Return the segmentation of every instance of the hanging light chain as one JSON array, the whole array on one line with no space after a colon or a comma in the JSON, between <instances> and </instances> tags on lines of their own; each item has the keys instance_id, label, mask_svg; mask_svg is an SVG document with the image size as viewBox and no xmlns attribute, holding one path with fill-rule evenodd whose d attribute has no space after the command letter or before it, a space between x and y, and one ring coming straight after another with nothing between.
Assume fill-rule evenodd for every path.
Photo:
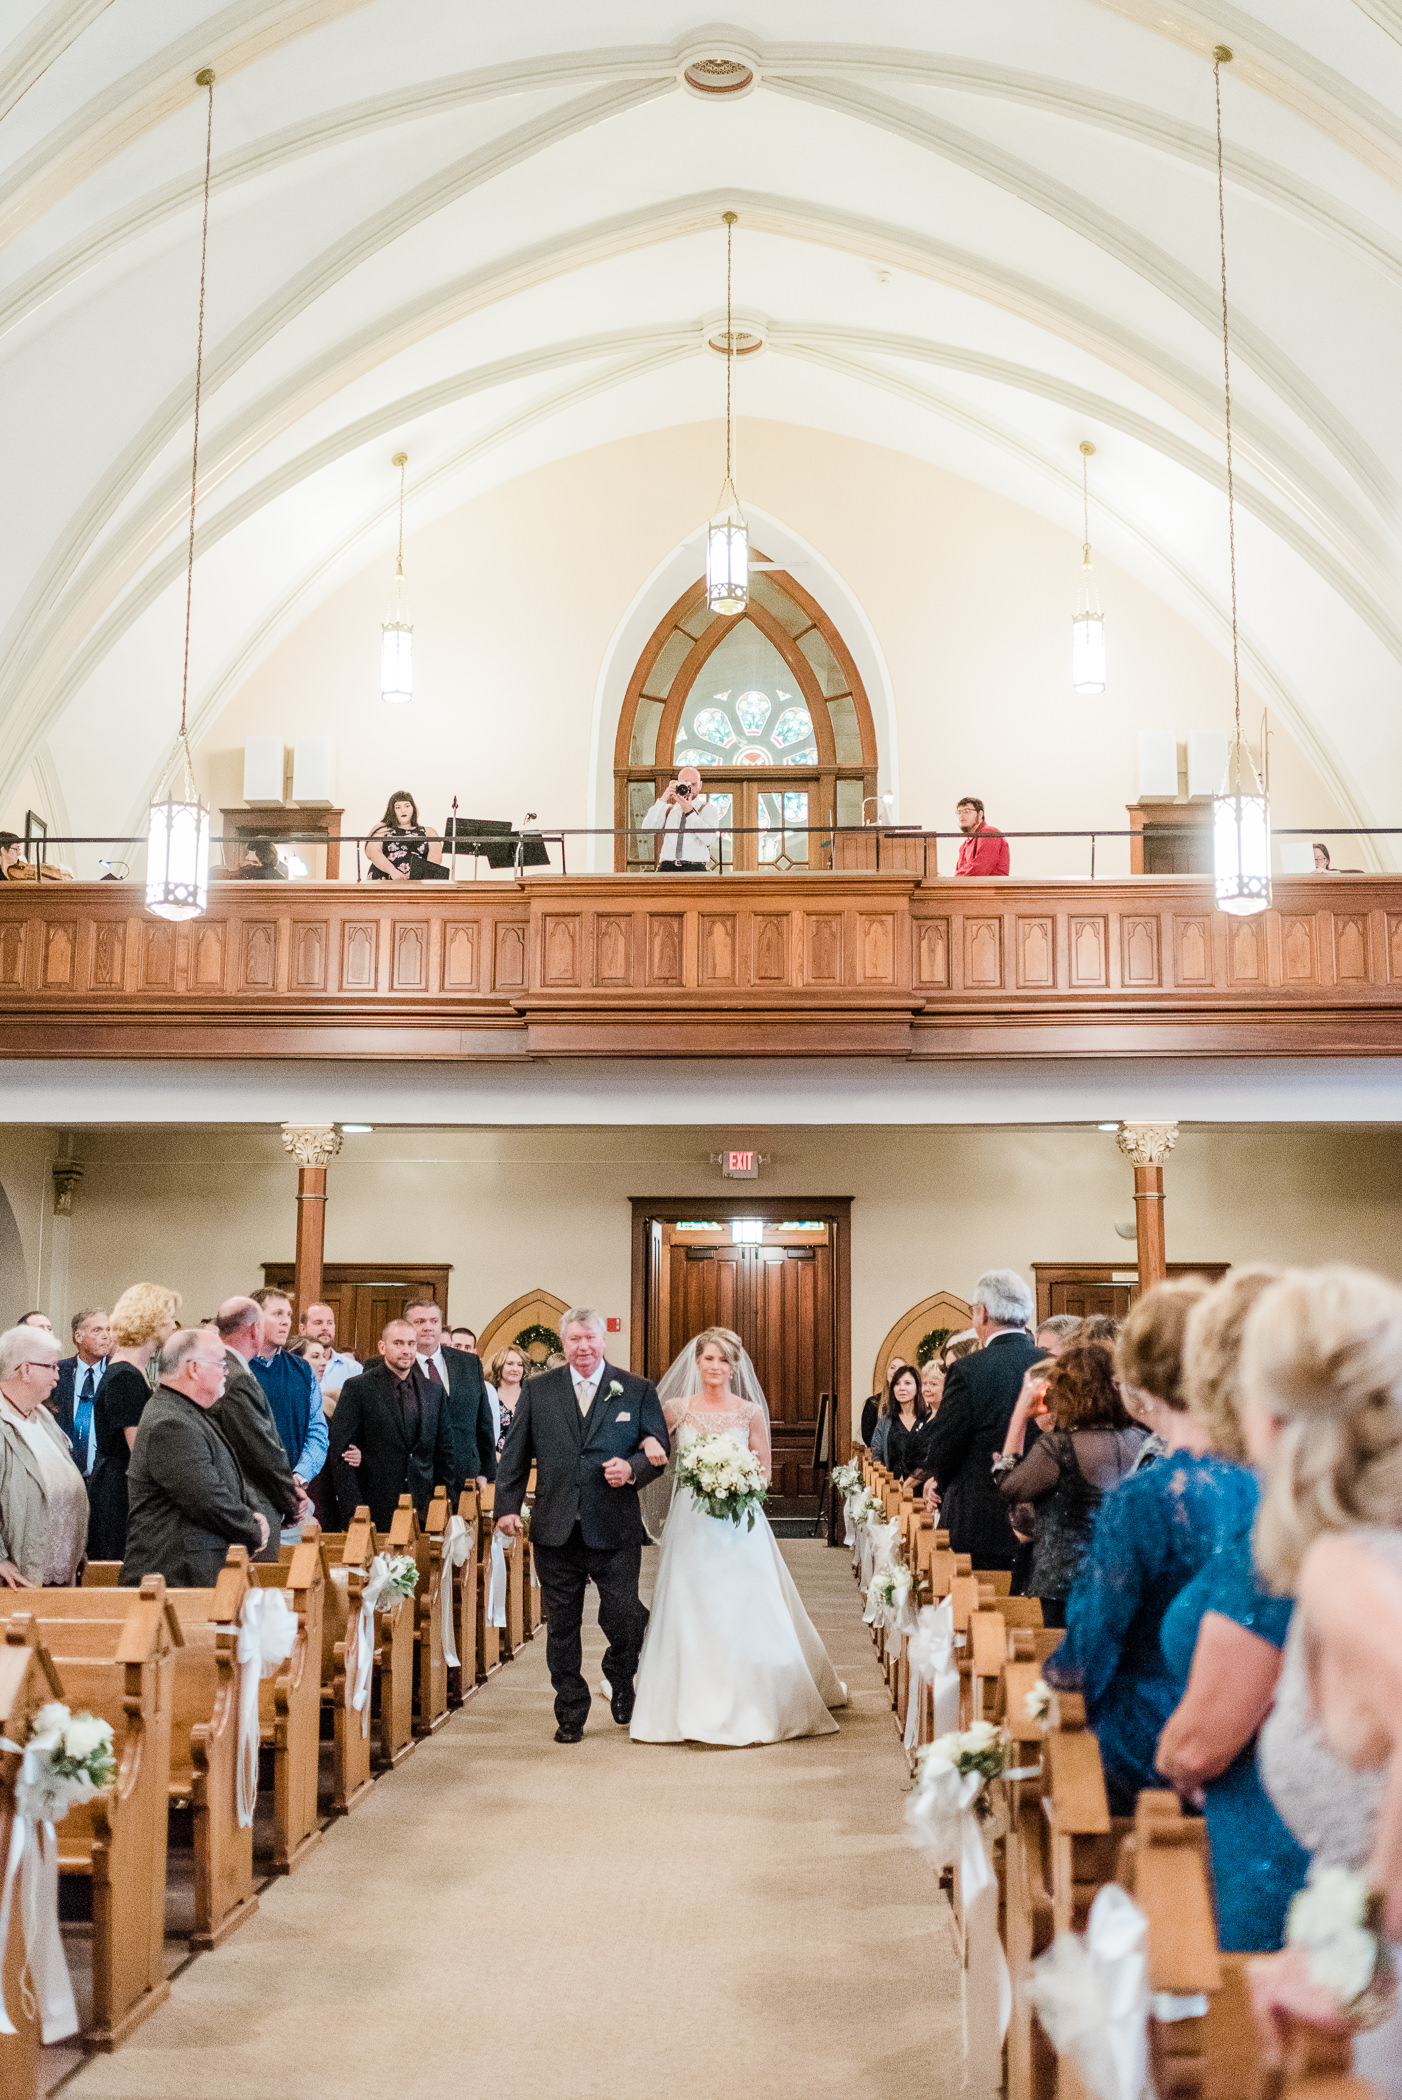
<instances>
[{"instance_id":1,"label":"hanging light chain","mask_svg":"<svg viewBox=\"0 0 1402 2100\"><path fill-rule=\"evenodd\" d=\"M1083 463L1083 564L1088 567L1090 563L1090 545L1088 515L1088 462L1094 447L1087 441L1082 441L1080 447Z\"/></svg>"},{"instance_id":2,"label":"hanging light chain","mask_svg":"<svg viewBox=\"0 0 1402 2100\"><path fill-rule=\"evenodd\" d=\"M734 458L733 384L734 342L732 312L732 274L733 228L738 215L728 211L724 216L727 229L726 373L727 482L734 496L735 492L733 472Z\"/></svg>"},{"instance_id":3,"label":"hanging light chain","mask_svg":"<svg viewBox=\"0 0 1402 2100\"><path fill-rule=\"evenodd\" d=\"M187 591L181 709L179 739L184 748L188 768L187 714L196 512L203 347L211 178L214 70L206 67L196 77L197 84L208 90L206 150L204 182L202 239L190 500L187 569Z\"/></svg>"},{"instance_id":4,"label":"hanging light chain","mask_svg":"<svg viewBox=\"0 0 1402 2100\"><path fill-rule=\"evenodd\" d=\"M1234 696L1234 731L1233 774L1240 787L1241 706L1238 625L1237 584L1234 525L1234 478L1230 378L1230 363L1221 98L1221 66L1234 56L1229 47L1220 45L1214 49L1214 79L1216 106L1217 177L1218 181L1225 422Z\"/></svg>"},{"instance_id":5,"label":"hanging light chain","mask_svg":"<svg viewBox=\"0 0 1402 2100\"><path fill-rule=\"evenodd\" d=\"M399 467L401 480L399 496L397 563L397 576L401 584L403 575L403 537L405 494L405 475L407 467L407 453L401 451L393 456L392 465Z\"/></svg>"}]
</instances>

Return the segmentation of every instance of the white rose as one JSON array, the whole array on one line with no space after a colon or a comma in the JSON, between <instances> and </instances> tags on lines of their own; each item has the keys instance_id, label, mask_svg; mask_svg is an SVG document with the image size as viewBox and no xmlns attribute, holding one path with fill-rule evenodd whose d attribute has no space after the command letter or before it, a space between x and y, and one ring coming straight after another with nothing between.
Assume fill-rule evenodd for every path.
<instances>
[{"instance_id":1,"label":"white rose","mask_svg":"<svg viewBox=\"0 0 1402 2100\"><path fill-rule=\"evenodd\" d=\"M83 1714L72 1718L64 1731L64 1745L67 1755L79 1762L85 1762L100 1747L110 1747L113 1736L111 1724L90 1714Z\"/></svg>"},{"instance_id":2,"label":"white rose","mask_svg":"<svg viewBox=\"0 0 1402 2100\"><path fill-rule=\"evenodd\" d=\"M1310 1947L1308 1955L1308 1971L1311 1982L1331 1995L1342 2008L1348 2006L1366 1991L1373 1977L1377 1956L1377 1944L1373 1935L1362 1927L1350 1927L1337 1932L1328 1940Z\"/></svg>"},{"instance_id":3,"label":"white rose","mask_svg":"<svg viewBox=\"0 0 1402 2100\"><path fill-rule=\"evenodd\" d=\"M1310 1871L1307 1886L1296 1895L1290 1906L1289 1933L1292 1940L1307 1942L1326 1939L1338 1930L1362 1926L1366 1912L1368 1886L1365 1877L1351 1870L1337 1866L1315 1866Z\"/></svg>"},{"instance_id":4,"label":"white rose","mask_svg":"<svg viewBox=\"0 0 1402 2100\"><path fill-rule=\"evenodd\" d=\"M33 1717L30 1732L31 1740L39 1735L62 1734L70 1720L70 1710L63 1702L51 1701L39 1708Z\"/></svg>"}]
</instances>

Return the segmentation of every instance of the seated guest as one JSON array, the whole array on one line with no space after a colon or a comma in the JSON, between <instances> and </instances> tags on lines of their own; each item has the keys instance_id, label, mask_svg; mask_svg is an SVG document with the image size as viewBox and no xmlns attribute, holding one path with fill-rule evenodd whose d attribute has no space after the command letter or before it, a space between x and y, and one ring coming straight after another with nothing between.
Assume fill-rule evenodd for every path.
<instances>
[{"instance_id":1,"label":"seated guest","mask_svg":"<svg viewBox=\"0 0 1402 2100\"><path fill-rule=\"evenodd\" d=\"M403 1313L416 1332L416 1362L424 1381L440 1390L457 1454L457 1464L447 1480L451 1505L455 1508L463 1486L471 1479L483 1490L496 1476L496 1451L492 1412L478 1356L443 1345L441 1310L433 1299L408 1300Z\"/></svg>"},{"instance_id":2,"label":"seated guest","mask_svg":"<svg viewBox=\"0 0 1402 2100\"><path fill-rule=\"evenodd\" d=\"M418 1369L416 1330L406 1318L389 1321L380 1339L381 1361L344 1385L331 1426L331 1458L347 1470L335 1474L342 1528L349 1524L358 1506L368 1505L377 1533L387 1533L402 1493L410 1492L421 1523L425 1518L435 1485L447 1486L459 1462L451 1422L439 1387L430 1383Z\"/></svg>"},{"instance_id":3,"label":"seated guest","mask_svg":"<svg viewBox=\"0 0 1402 2100\"><path fill-rule=\"evenodd\" d=\"M1060 1356L1069 1339L1081 1325L1080 1317L1070 1314L1054 1314L1038 1324L1035 1330L1034 1337L1039 1349L1046 1355L1055 1357Z\"/></svg>"},{"instance_id":4,"label":"seated guest","mask_svg":"<svg viewBox=\"0 0 1402 2100\"><path fill-rule=\"evenodd\" d=\"M921 1432L930 1417L922 1395L920 1374L913 1366L906 1364L899 1369L890 1383L873 1436L870 1455L899 1479L908 1478L921 1463Z\"/></svg>"},{"instance_id":5,"label":"seated guest","mask_svg":"<svg viewBox=\"0 0 1402 2100\"><path fill-rule=\"evenodd\" d=\"M211 1419L228 1444L238 1464L249 1498L266 1519L269 1536L258 1557L274 1563L278 1560L282 1526L298 1524L311 1510L311 1504L294 1479L287 1451L267 1396L251 1367L263 1348L263 1310L251 1297L236 1297L222 1303L214 1323L225 1348L225 1380L221 1394L212 1402Z\"/></svg>"},{"instance_id":6,"label":"seated guest","mask_svg":"<svg viewBox=\"0 0 1402 2100\"><path fill-rule=\"evenodd\" d=\"M25 857L24 843L17 833L7 830L0 830L0 880L21 879L29 873Z\"/></svg>"},{"instance_id":7,"label":"seated guest","mask_svg":"<svg viewBox=\"0 0 1402 2100\"><path fill-rule=\"evenodd\" d=\"M1159 1785L1154 1759L1158 1738L1183 1689L1182 1678L1169 1667L1159 1643L1161 1624L1172 1601L1226 1539L1250 1521L1258 1491L1248 1468L1211 1452L1209 1424L1188 1414L1182 1376L1187 1317L1208 1289L1200 1278L1183 1278L1154 1285L1132 1308L1116 1344L1115 1365L1126 1405L1135 1418L1161 1436L1168 1457L1128 1478L1104 1499L1087 1554L1067 1604L1065 1640L1043 1668L1048 1683L1084 1695L1089 1723L1098 1739L1113 1814L1131 1814L1138 1791Z\"/></svg>"},{"instance_id":8,"label":"seated guest","mask_svg":"<svg viewBox=\"0 0 1402 2100\"><path fill-rule=\"evenodd\" d=\"M886 1366L886 1385L883 1391L873 1394L864 1402L860 1422L860 1440L868 1450L887 1394L897 1371L905 1365L905 1358L893 1354Z\"/></svg>"},{"instance_id":9,"label":"seated guest","mask_svg":"<svg viewBox=\"0 0 1402 2100\"><path fill-rule=\"evenodd\" d=\"M957 805L956 816L963 838L956 861L955 874L961 877L1007 876L1010 869L1009 848L1004 835L985 822L984 803L978 798L965 796Z\"/></svg>"},{"instance_id":10,"label":"seated guest","mask_svg":"<svg viewBox=\"0 0 1402 2100\"><path fill-rule=\"evenodd\" d=\"M249 841L241 866L237 872L240 878L246 881L289 880L289 871L280 863L277 845L270 837Z\"/></svg>"},{"instance_id":11,"label":"seated guest","mask_svg":"<svg viewBox=\"0 0 1402 2100\"><path fill-rule=\"evenodd\" d=\"M96 1460L89 1482L91 1514L87 1545L88 1557L95 1560L121 1560L125 1550L127 1518L127 1470L139 1423L150 1394L148 1367L153 1354L174 1330L181 1300L177 1292L149 1283L138 1283L123 1292L112 1309L111 1324L113 1343L106 1370L94 1397Z\"/></svg>"},{"instance_id":12,"label":"seated guest","mask_svg":"<svg viewBox=\"0 0 1402 2100\"><path fill-rule=\"evenodd\" d=\"M217 1331L204 1327L174 1333L163 1346L159 1361L160 1382L142 1417L129 1469L130 1512L127 1547L120 1578L122 1586L138 1586L148 1572L161 1574L170 1588L213 1586L232 1543L256 1552L267 1546L268 1522L250 1498L235 1457L209 1415L222 1392L227 1360Z\"/></svg>"},{"instance_id":13,"label":"seated guest","mask_svg":"<svg viewBox=\"0 0 1402 2100\"><path fill-rule=\"evenodd\" d=\"M17 1327L0 1336L0 1582L9 1587L72 1585L85 1553L89 1518L87 1490L70 1454L68 1441L46 1406L57 1376L61 1345L51 1336L31 1327Z\"/></svg>"},{"instance_id":14,"label":"seated guest","mask_svg":"<svg viewBox=\"0 0 1402 2100\"><path fill-rule=\"evenodd\" d=\"M1256 1757L1257 1735L1274 1701L1291 1611L1290 1599L1273 1594L1255 1570L1251 1536L1254 1508L1173 1601L1164 1618L1160 1638L1164 1658L1186 1689L1158 1741L1158 1771L1206 1813L1221 1946L1230 1951L1265 1950L1281 1945L1289 1902L1304 1881L1308 1857L1288 1832L1261 1786ZM1206 1424L1213 1450L1244 1463L1247 1457L1238 1405L1241 1347L1249 1313L1278 1276L1264 1266L1234 1269L1199 1302L1188 1319L1184 1353L1184 1388L1190 1413Z\"/></svg>"},{"instance_id":15,"label":"seated guest","mask_svg":"<svg viewBox=\"0 0 1402 2100\"><path fill-rule=\"evenodd\" d=\"M977 1569L1013 1569L1018 1545L991 1472L993 1455L1001 1450L1027 1368L1039 1355L1025 1328L1034 1310L1033 1295L1022 1277L1012 1269L986 1271L976 1284L971 1318L978 1347L949 1368L939 1412L924 1434L924 1464L940 1495L941 1519L954 1553L969 1552Z\"/></svg>"},{"instance_id":16,"label":"seated guest","mask_svg":"<svg viewBox=\"0 0 1402 2100\"><path fill-rule=\"evenodd\" d=\"M370 866L370 879L402 881L443 878L441 835L420 822L416 800L406 789L391 794L383 818L369 834L366 850Z\"/></svg>"},{"instance_id":17,"label":"seated guest","mask_svg":"<svg viewBox=\"0 0 1402 2100\"><path fill-rule=\"evenodd\" d=\"M306 1306L299 1323L299 1331L302 1336L317 1339L327 1350L327 1363L319 1380L324 1400L334 1407L334 1401L347 1377L359 1374L363 1367L352 1353L336 1347L335 1311L328 1304L318 1301Z\"/></svg>"},{"instance_id":18,"label":"seated guest","mask_svg":"<svg viewBox=\"0 0 1402 2100\"><path fill-rule=\"evenodd\" d=\"M1045 1626L1065 1626L1066 1603L1089 1545L1104 1494L1124 1479L1147 1432L1132 1421L1124 1408L1114 1380L1110 1352L1100 1344L1067 1347L1060 1359L1046 1359L1044 1378L1037 1379L1038 1364L1029 1370L995 1469L1000 1493L1011 1510L1028 1503L1035 1514L1035 1532L1026 1580L1026 1593L1041 1599ZM1039 1405L1045 1406L1047 1421L1029 1452L1023 1455L1028 1426Z\"/></svg>"},{"instance_id":19,"label":"seated guest","mask_svg":"<svg viewBox=\"0 0 1402 2100\"><path fill-rule=\"evenodd\" d=\"M262 1347L249 1366L266 1396L293 1473L294 1481L304 1497L311 1481L320 1473L326 1457L329 1433L319 1391L310 1366L285 1348L292 1326L292 1305L286 1294L267 1287L249 1294L262 1311Z\"/></svg>"},{"instance_id":20,"label":"seated guest","mask_svg":"<svg viewBox=\"0 0 1402 2100\"><path fill-rule=\"evenodd\" d=\"M511 1345L497 1352L491 1360L487 1390L496 1430L495 1453L500 1458L506 1434L514 1415L529 1368L528 1360L521 1348Z\"/></svg>"},{"instance_id":21,"label":"seated guest","mask_svg":"<svg viewBox=\"0 0 1402 2100\"><path fill-rule=\"evenodd\" d=\"M1397 1696L1399 1579L1402 1575L1402 1293L1392 1281L1338 1264L1311 1272L1291 1271L1260 1297L1248 1320L1242 1355L1243 1425L1248 1451L1266 1476L1254 1540L1258 1568L1278 1592L1298 1593L1302 1605L1291 1624L1274 1704L1260 1734L1261 1780L1285 1822L1316 1864L1365 1874L1384 1900L1384 1927L1396 1954L1402 1946L1402 1773L1392 1749L1402 1708ZM1351 2023L1331 2008L1325 2021L1298 1949L1291 1949L1253 1967L1252 1996L1273 2027L1282 2013L1347 2031ZM1395 2007L1382 2024L1353 2038L1353 2071L1389 2100L1402 2096L1402 2019ZM1340 1647L1351 1663L1340 1672Z\"/></svg>"},{"instance_id":22,"label":"seated guest","mask_svg":"<svg viewBox=\"0 0 1402 2100\"><path fill-rule=\"evenodd\" d=\"M60 1362L58 1378L50 1404L54 1416L72 1444L75 1461L86 1482L96 1463L95 1392L105 1371L111 1343L110 1316L105 1310L84 1310L74 1316L71 1325L76 1354Z\"/></svg>"}]
</instances>

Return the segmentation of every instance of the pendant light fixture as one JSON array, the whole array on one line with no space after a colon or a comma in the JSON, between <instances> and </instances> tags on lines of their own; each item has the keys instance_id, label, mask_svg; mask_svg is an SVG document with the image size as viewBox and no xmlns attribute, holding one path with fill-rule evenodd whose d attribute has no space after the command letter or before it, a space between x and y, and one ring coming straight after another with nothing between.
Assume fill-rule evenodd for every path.
<instances>
[{"instance_id":1,"label":"pendant light fixture","mask_svg":"<svg viewBox=\"0 0 1402 2100\"><path fill-rule=\"evenodd\" d=\"M1079 447L1083 463L1083 576L1078 609L1073 615L1072 682L1076 693L1088 695L1104 692L1106 683L1104 624L1092 572L1088 517L1088 461L1097 448L1090 440L1082 440Z\"/></svg>"},{"instance_id":2,"label":"pendant light fixture","mask_svg":"<svg viewBox=\"0 0 1402 2100\"><path fill-rule=\"evenodd\" d=\"M1223 792L1213 798L1214 890L1218 909L1240 917L1267 910L1271 902L1271 844L1267 784L1257 769L1242 738L1237 591L1234 526L1234 494L1221 99L1221 67L1234 57L1228 46L1214 49L1224 374L1224 387L1234 703L1234 731ZM1263 724L1262 759L1266 760L1266 736Z\"/></svg>"},{"instance_id":3,"label":"pendant light fixture","mask_svg":"<svg viewBox=\"0 0 1402 2100\"><path fill-rule=\"evenodd\" d=\"M400 472L398 540L393 614L382 626L381 677L381 698L388 703L408 703L412 698L413 675L412 654L413 625L404 619L403 596L403 528L407 453L400 451L393 456L392 463Z\"/></svg>"},{"instance_id":4,"label":"pendant light fixture","mask_svg":"<svg viewBox=\"0 0 1402 2100\"><path fill-rule=\"evenodd\" d=\"M722 215L727 228L726 347L726 472L715 514L708 527L706 577L708 609L714 613L737 615L745 610L748 598L748 530L734 483L733 373L735 350L732 311L732 243L737 214L730 210Z\"/></svg>"},{"instance_id":5,"label":"pendant light fixture","mask_svg":"<svg viewBox=\"0 0 1402 2100\"><path fill-rule=\"evenodd\" d=\"M195 78L208 92L206 155L187 567L187 597L180 725L176 747L148 812L146 906L152 913L173 920L186 920L202 914L207 907L210 846L210 810L199 798L188 742L187 718L204 320L209 218L214 72L206 67Z\"/></svg>"}]
</instances>

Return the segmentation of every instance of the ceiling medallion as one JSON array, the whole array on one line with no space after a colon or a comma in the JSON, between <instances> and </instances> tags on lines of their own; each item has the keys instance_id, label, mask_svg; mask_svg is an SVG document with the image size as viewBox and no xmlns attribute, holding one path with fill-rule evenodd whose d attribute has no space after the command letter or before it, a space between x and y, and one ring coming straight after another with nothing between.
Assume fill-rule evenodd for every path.
<instances>
[{"instance_id":1,"label":"ceiling medallion","mask_svg":"<svg viewBox=\"0 0 1402 2100\"><path fill-rule=\"evenodd\" d=\"M708 44L693 47L682 54L678 67L678 79L683 87L698 98L713 102L737 98L751 92L758 83L759 71L756 59L740 47Z\"/></svg>"},{"instance_id":2,"label":"ceiling medallion","mask_svg":"<svg viewBox=\"0 0 1402 2100\"><path fill-rule=\"evenodd\" d=\"M745 361L766 349L769 332L769 322L765 317L751 312L739 312L732 315L729 327L729 344L736 361ZM705 350L718 358L725 358L727 349L727 319L722 311L705 318L702 324L702 343Z\"/></svg>"}]
</instances>

